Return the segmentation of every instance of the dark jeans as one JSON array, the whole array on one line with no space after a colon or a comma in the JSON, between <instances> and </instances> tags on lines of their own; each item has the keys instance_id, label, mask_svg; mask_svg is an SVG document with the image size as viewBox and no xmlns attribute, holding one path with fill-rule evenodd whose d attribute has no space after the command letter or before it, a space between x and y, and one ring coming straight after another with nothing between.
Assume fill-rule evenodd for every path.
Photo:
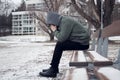
<instances>
[{"instance_id":1,"label":"dark jeans","mask_svg":"<svg viewBox=\"0 0 120 80\"><path fill-rule=\"evenodd\" d=\"M51 63L51 66L54 68L58 68L59 64L63 51L68 50L85 50L89 48L89 45L83 45L77 42L67 41L63 42L57 42L55 48L53 56Z\"/></svg>"}]
</instances>

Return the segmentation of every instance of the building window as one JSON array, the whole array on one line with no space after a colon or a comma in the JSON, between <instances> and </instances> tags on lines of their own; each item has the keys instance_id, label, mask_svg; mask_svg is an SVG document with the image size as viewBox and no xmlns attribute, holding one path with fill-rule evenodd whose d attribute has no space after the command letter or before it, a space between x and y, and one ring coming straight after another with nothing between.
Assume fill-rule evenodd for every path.
<instances>
[{"instance_id":1,"label":"building window","mask_svg":"<svg viewBox=\"0 0 120 80\"><path fill-rule=\"evenodd\" d=\"M18 15L14 15L13 18L15 20L19 19L18 18Z\"/></svg>"},{"instance_id":2,"label":"building window","mask_svg":"<svg viewBox=\"0 0 120 80\"><path fill-rule=\"evenodd\" d=\"M32 20L29 21L30 25L34 22Z\"/></svg>"},{"instance_id":3,"label":"building window","mask_svg":"<svg viewBox=\"0 0 120 80\"><path fill-rule=\"evenodd\" d=\"M28 27L24 27L23 29L23 33L26 34L29 32L28 29Z\"/></svg>"},{"instance_id":4,"label":"building window","mask_svg":"<svg viewBox=\"0 0 120 80\"><path fill-rule=\"evenodd\" d=\"M20 32L22 29L20 26L19 28Z\"/></svg>"},{"instance_id":5,"label":"building window","mask_svg":"<svg viewBox=\"0 0 120 80\"><path fill-rule=\"evenodd\" d=\"M36 32L35 29L36 31L35 27L35 23L33 22L36 22L36 19L33 18L33 14L29 14L29 12L21 12L23 13L18 13L17 15L17 13L14 15L12 17L13 21L12 19L12 27L13 25L12 29L12 33L15 34L33 34Z\"/></svg>"},{"instance_id":6,"label":"building window","mask_svg":"<svg viewBox=\"0 0 120 80\"><path fill-rule=\"evenodd\" d=\"M19 22L19 26L22 26L22 22L20 20Z\"/></svg>"},{"instance_id":7,"label":"building window","mask_svg":"<svg viewBox=\"0 0 120 80\"><path fill-rule=\"evenodd\" d=\"M18 15L18 16L20 20L22 16L20 15Z\"/></svg>"},{"instance_id":8,"label":"building window","mask_svg":"<svg viewBox=\"0 0 120 80\"><path fill-rule=\"evenodd\" d=\"M28 25L28 20L24 20L23 23L23 25Z\"/></svg>"},{"instance_id":9,"label":"building window","mask_svg":"<svg viewBox=\"0 0 120 80\"><path fill-rule=\"evenodd\" d=\"M13 21L13 26L18 26L18 21Z\"/></svg>"},{"instance_id":10,"label":"building window","mask_svg":"<svg viewBox=\"0 0 120 80\"><path fill-rule=\"evenodd\" d=\"M28 19L28 17L29 19L28 14L24 14L23 17L23 19Z\"/></svg>"}]
</instances>

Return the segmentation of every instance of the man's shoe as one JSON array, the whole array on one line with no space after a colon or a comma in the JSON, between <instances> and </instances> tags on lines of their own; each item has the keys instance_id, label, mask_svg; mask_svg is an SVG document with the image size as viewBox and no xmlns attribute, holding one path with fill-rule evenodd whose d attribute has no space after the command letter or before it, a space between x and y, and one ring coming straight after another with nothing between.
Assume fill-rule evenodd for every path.
<instances>
[{"instance_id":1,"label":"man's shoe","mask_svg":"<svg viewBox=\"0 0 120 80\"><path fill-rule=\"evenodd\" d=\"M59 71L54 70L56 69L51 68L49 69L48 70L44 72L40 72L39 75L45 77L56 77L58 72Z\"/></svg>"},{"instance_id":2,"label":"man's shoe","mask_svg":"<svg viewBox=\"0 0 120 80\"><path fill-rule=\"evenodd\" d=\"M50 69L43 69L42 72L45 72L49 70Z\"/></svg>"},{"instance_id":3,"label":"man's shoe","mask_svg":"<svg viewBox=\"0 0 120 80\"><path fill-rule=\"evenodd\" d=\"M42 72L44 72L48 71L51 67L47 69L43 69ZM59 73L59 69L57 67L56 72Z\"/></svg>"}]
</instances>

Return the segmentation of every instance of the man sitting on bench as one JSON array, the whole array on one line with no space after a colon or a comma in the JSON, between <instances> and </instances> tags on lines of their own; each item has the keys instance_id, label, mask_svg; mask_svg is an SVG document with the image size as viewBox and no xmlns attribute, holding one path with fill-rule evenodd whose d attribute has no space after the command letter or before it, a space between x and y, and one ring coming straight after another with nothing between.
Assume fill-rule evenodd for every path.
<instances>
[{"instance_id":1,"label":"man sitting on bench","mask_svg":"<svg viewBox=\"0 0 120 80\"><path fill-rule=\"evenodd\" d=\"M56 77L56 76L59 71L59 69L58 68L61 57L64 50L85 50L89 48L89 43L90 37L88 32L87 29L86 29L78 22L70 18L63 16L60 15L54 12L48 12L47 19L47 23L52 31L53 31L55 36L56 36L58 40L56 44L53 56L51 63L51 67L48 69L46 69L39 73L39 75L46 77Z\"/></svg>"}]
</instances>

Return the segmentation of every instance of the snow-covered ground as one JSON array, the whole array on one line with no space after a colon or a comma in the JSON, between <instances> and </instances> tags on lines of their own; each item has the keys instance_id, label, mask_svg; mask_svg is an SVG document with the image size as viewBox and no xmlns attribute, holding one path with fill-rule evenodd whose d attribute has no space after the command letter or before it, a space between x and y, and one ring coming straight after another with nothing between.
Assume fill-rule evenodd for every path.
<instances>
[{"instance_id":1,"label":"snow-covered ground","mask_svg":"<svg viewBox=\"0 0 120 80\"><path fill-rule=\"evenodd\" d=\"M50 67L49 66L49 64L51 60L53 54L52 54L56 43L54 42L44 42L49 40L49 38L45 36L34 36L29 35L25 36L12 36L0 37L0 80L61 80L58 78L61 78L63 75L65 71L65 70L69 69L69 65L68 65L70 57L72 52L65 51L61 60L60 67L60 77L57 77L56 79L46 78L38 76L39 73L42 69ZM120 43L118 44L111 44L110 43L108 51L110 53L108 54L110 58L114 60L117 55L118 50L120 47ZM112 41L114 38L112 39L111 37ZM119 39L118 37L117 40Z\"/></svg>"},{"instance_id":2,"label":"snow-covered ground","mask_svg":"<svg viewBox=\"0 0 120 80\"><path fill-rule=\"evenodd\" d=\"M52 80L49 78L39 77L38 75L41 70L45 68L48 68L52 57L53 49L54 51L55 42L44 42L42 41L46 41L50 38L43 36L45 37L37 36L7 36L5 37L0 37L0 80ZM62 68L59 70L63 71L63 70L68 68L68 58L70 57L70 53L66 52L65 51L61 60L60 68Z\"/></svg>"}]
</instances>

